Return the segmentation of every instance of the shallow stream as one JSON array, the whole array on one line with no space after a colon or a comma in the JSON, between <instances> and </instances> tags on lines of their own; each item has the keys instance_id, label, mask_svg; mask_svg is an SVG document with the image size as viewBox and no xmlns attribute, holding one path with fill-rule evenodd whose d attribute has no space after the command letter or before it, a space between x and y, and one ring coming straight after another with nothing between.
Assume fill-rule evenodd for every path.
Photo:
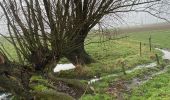
<instances>
[{"instance_id":1,"label":"shallow stream","mask_svg":"<svg viewBox=\"0 0 170 100\"><path fill-rule=\"evenodd\" d=\"M152 62L154 63L145 64L136 66L135 68L131 69L126 71L126 73L131 73L137 70L145 68L152 68L156 66L157 66L157 62ZM105 76L98 78L94 78L89 81L88 84L91 84L101 80L105 78L114 77L114 76L118 76L117 72L116 74L113 74ZM163 54L163 59L166 60L170 60L170 52L169 51L157 48L154 49L160 50Z\"/></svg>"}]
</instances>

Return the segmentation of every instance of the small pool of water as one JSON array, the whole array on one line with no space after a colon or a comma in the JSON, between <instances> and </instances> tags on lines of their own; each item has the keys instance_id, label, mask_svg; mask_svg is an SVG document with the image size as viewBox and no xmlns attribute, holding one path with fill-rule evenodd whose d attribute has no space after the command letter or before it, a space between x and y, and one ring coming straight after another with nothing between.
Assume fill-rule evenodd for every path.
<instances>
[{"instance_id":1,"label":"small pool of water","mask_svg":"<svg viewBox=\"0 0 170 100\"><path fill-rule=\"evenodd\" d=\"M58 65L54 68L54 72L58 72L66 70L74 69L76 67L74 65L70 63L71 64L56 64Z\"/></svg>"},{"instance_id":2,"label":"small pool of water","mask_svg":"<svg viewBox=\"0 0 170 100\"><path fill-rule=\"evenodd\" d=\"M165 59L170 60L170 52L167 50L156 48L156 49L161 51L164 55L163 54L163 59Z\"/></svg>"},{"instance_id":3,"label":"small pool of water","mask_svg":"<svg viewBox=\"0 0 170 100\"><path fill-rule=\"evenodd\" d=\"M1 96L0 94L0 100L8 100L7 97L7 95L6 94L2 94Z\"/></svg>"}]
</instances>

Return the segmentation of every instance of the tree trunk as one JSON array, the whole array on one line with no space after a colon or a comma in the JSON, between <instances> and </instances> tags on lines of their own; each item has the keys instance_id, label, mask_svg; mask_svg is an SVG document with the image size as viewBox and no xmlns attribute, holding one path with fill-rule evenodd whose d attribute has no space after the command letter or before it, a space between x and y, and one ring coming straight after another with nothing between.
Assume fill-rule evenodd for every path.
<instances>
[{"instance_id":1,"label":"tree trunk","mask_svg":"<svg viewBox=\"0 0 170 100\"><path fill-rule=\"evenodd\" d=\"M65 55L66 58L72 63L76 65L79 64L83 64L81 65L85 64L89 64L93 62L95 62L95 61L85 50L84 46L84 42L78 44L80 45L73 50L66 54Z\"/></svg>"}]
</instances>

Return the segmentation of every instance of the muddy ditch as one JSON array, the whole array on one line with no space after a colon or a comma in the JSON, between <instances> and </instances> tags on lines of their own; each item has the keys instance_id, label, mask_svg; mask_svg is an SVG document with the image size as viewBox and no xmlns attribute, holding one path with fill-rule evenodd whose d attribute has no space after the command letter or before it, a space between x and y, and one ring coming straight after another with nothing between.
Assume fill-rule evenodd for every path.
<instances>
[{"instance_id":1,"label":"muddy ditch","mask_svg":"<svg viewBox=\"0 0 170 100\"><path fill-rule=\"evenodd\" d=\"M146 71L139 76L134 77L128 80L124 79L120 79L113 82L109 84L109 87L104 91L107 93L114 96L119 100L123 100L123 94L125 93L130 95L132 90L132 89L136 88L141 85L147 82L158 75L166 72L167 70L168 72L168 68L166 67L163 69L161 69L156 71L152 71L151 69Z\"/></svg>"},{"instance_id":2,"label":"muddy ditch","mask_svg":"<svg viewBox=\"0 0 170 100\"><path fill-rule=\"evenodd\" d=\"M144 67L143 65L139 66L138 66L132 70L129 70L128 73L131 73L139 69L148 68L148 70L143 73L139 76L136 76L128 80L124 79L120 79L114 82L110 83L108 88L106 89L106 93L113 95L119 100L123 100L123 93L125 93L130 94L132 89L133 89L147 82L158 75L159 75L168 71L168 67L170 66L160 66L158 70L155 71L154 68L155 66L159 66L155 63L150 63L152 64L147 65ZM170 52L166 50L159 49L155 48L158 50L162 51L164 55L163 54L163 58L166 62L168 61L169 63L170 59Z\"/></svg>"},{"instance_id":3,"label":"muddy ditch","mask_svg":"<svg viewBox=\"0 0 170 100\"><path fill-rule=\"evenodd\" d=\"M127 75L129 73L135 72L137 70L145 68L153 68L157 66L157 62L154 62L152 63L140 65L137 66L132 69L126 71ZM117 74L112 74L105 76L97 78L94 78L88 81L88 84L92 84L106 78L119 76L121 74L119 73L115 73ZM156 48L154 49L160 50L163 54L162 58L166 61L169 61L170 59L170 52L167 50Z\"/></svg>"},{"instance_id":4,"label":"muddy ditch","mask_svg":"<svg viewBox=\"0 0 170 100\"><path fill-rule=\"evenodd\" d=\"M123 91L129 92L132 88L137 87L142 84L146 82L151 79L152 79L152 77L160 74L166 72L166 66L165 69L159 71L155 73L150 73L150 75L144 75L144 77L140 78L141 77L136 77L132 79L127 81L125 80L119 80L111 84L110 85L106 92L110 94L114 94L117 98L121 100ZM152 62L154 63L140 65L135 67L135 68L126 71L127 75L129 73L136 72L134 71L142 69L147 68L153 68L157 66L157 63L156 62ZM74 69L75 67L74 65L70 64L59 64L59 66L58 64L54 70L56 72L60 72L58 71L65 70ZM60 87L61 91L66 91L74 97L75 97L77 93L76 94L77 90L71 89L66 85L64 83L64 85L62 84L57 85ZM93 84L100 81L101 80L105 78L116 77L120 75L119 73L115 74L112 74L107 76L96 78L94 78L88 81L88 84ZM161 51L164 54L163 57L164 60L170 60L170 52L166 50L156 48L156 49ZM0 96L0 100L6 100L7 95L3 94L1 95Z\"/></svg>"}]
</instances>

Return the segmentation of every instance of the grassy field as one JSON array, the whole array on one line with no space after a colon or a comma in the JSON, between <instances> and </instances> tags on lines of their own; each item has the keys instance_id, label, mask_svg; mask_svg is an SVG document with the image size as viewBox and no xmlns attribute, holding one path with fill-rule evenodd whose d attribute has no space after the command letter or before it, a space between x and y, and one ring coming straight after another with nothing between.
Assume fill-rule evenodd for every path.
<instances>
[{"instance_id":1,"label":"grassy field","mask_svg":"<svg viewBox=\"0 0 170 100\"><path fill-rule=\"evenodd\" d=\"M91 42L97 42L86 45L86 49L89 54L96 60L96 63L93 63L89 65L83 66L80 74L78 71L78 73L73 70L68 71L64 71L59 74L59 76L63 77L76 78L81 78L85 79L92 78L95 76L104 76L110 74L116 73L121 71L122 69L122 60L123 62L126 70L129 69L130 69L138 65L143 64L149 63L155 61L155 53L158 53L160 57L161 56L160 52L158 52L155 50L152 52L149 51L149 46L143 44L142 47L142 56L140 56L140 46L138 42L135 42L129 41L129 38L125 38L117 40L112 40L102 43L101 44L100 41L99 37L94 37ZM99 43L97 43L98 41Z\"/></svg>"},{"instance_id":2,"label":"grassy field","mask_svg":"<svg viewBox=\"0 0 170 100\"><path fill-rule=\"evenodd\" d=\"M170 66L168 66L168 71L152 78L152 79L138 87L133 89L130 95L128 95L126 99L129 100L170 100L170 70ZM166 30L167 31L159 31L143 32L133 33L129 34L130 36L131 41L140 41L144 43L147 43L150 36L152 37L152 43L157 46L161 48L163 48L170 49L170 31Z\"/></svg>"},{"instance_id":3,"label":"grassy field","mask_svg":"<svg viewBox=\"0 0 170 100\"><path fill-rule=\"evenodd\" d=\"M7 51L9 53L7 54L10 58L8 59L17 60L18 62L18 58L15 50L11 43L10 43L5 39L2 37L0 37L0 45L4 51Z\"/></svg>"},{"instance_id":4,"label":"grassy field","mask_svg":"<svg viewBox=\"0 0 170 100\"><path fill-rule=\"evenodd\" d=\"M86 44L86 49L89 54L96 60L96 63L93 63L89 65L84 66L80 71L81 72L78 72L74 70L64 71L60 73L59 74L60 77L74 78L85 79L93 78L95 76L104 76L110 74L119 72L122 70L121 67L121 61L122 61L126 63L125 66L126 70L134 67L141 64L146 63L153 62L155 59L155 55L156 51L151 52L150 53L149 48L147 45L143 45L142 48L142 56L140 56L139 43L135 42L131 42L128 38L125 38L117 40L111 40L100 44L101 40L99 36L95 37L97 36L93 37L91 37L91 40L86 43L93 42L97 42L95 43L91 43L87 45ZM15 51L11 44L4 39L2 38L0 38L0 42L3 44L4 48L8 51L10 56L11 56L11 59L16 59L17 61L17 56ZM59 63L63 63L65 62L70 63L65 59L61 59L63 60Z\"/></svg>"},{"instance_id":5,"label":"grassy field","mask_svg":"<svg viewBox=\"0 0 170 100\"><path fill-rule=\"evenodd\" d=\"M140 58L139 53L139 42L143 42L142 43L146 51L144 51L144 58L148 58L145 56L147 55L149 46L148 47L149 42L149 38L151 35L152 39L152 44L154 45L153 48L156 46L156 47L170 49L170 43L169 45L170 39L170 31L166 30L163 31L149 31L133 33L124 34L122 35L127 35L130 37L129 38L118 41L115 42L122 43L121 45L117 45L119 46L121 47L116 50L116 47L117 46L112 46L114 47L108 50L108 51L112 49L114 50L119 51L125 51L127 55L128 53L128 51L134 50L134 53L132 53L126 56L123 56L123 53L122 55L118 57L118 59L121 58L125 59L130 57L131 58L130 56L134 56L135 54ZM170 98L169 92L170 88L169 85L170 81L169 76L169 71L165 73L164 73L154 77L150 80L144 84L138 87L135 87L129 94L129 91L124 92L123 97L123 99L128 100L169 100ZM106 79L103 80L94 84L93 87L95 87L96 91L96 95L88 95L84 96L82 100L113 100L117 98L117 95L115 91L114 92L113 94L107 93L107 90L110 86L110 84L115 84L116 81L119 80L127 81L133 79L131 78L136 78L143 77L146 75L150 75L151 73L155 73L160 71L159 67L158 69L147 69L139 70L125 76L123 75L118 76L120 77L113 77ZM110 58L113 59L113 58L108 56L108 57L104 59L107 59L108 62ZM134 59L128 63L137 61L134 57ZM147 59L147 61L141 63L145 63L150 60ZM126 48L127 51L123 50L123 48ZM122 48L121 46L123 44L126 44L122 46ZM132 48L129 46L130 44L132 47ZM108 53L111 54L111 52ZM169 70L170 70L170 68L168 69Z\"/></svg>"},{"instance_id":6,"label":"grassy field","mask_svg":"<svg viewBox=\"0 0 170 100\"><path fill-rule=\"evenodd\" d=\"M101 43L101 41L100 37L90 37L90 34L89 36L91 39L87 42L86 49L89 54L96 60L96 63L94 63L84 66L82 66L80 70L75 70L63 71L59 73L58 74L59 77L74 78L82 79L86 81L87 81L95 76L99 76L98 77L116 73L120 73L120 76L116 77L107 78L103 80L92 85L94 87L95 93L94 95L85 95L80 99L85 100L112 100L116 99L117 95L117 94L108 93L108 89L119 80L127 81L137 77L142 77L147 74L156 72L160 70L159 65L158 68L152 69L148 69L138 70L133 73L127 75L123 75L122 68L122 66L124 66L126 70L131 69L138 65L145 64L156 61L155 54L159 54L160 59L162 54L158 51L154 50L154 48L152 52L149 51L148 39L151 35L152 39L152 44L162 48L169 48L170 50L170 31L152 31L146 32L148 31L144 32L139 32L135 33L123 34L129 36L129 37L117 40L112 40ZM149 81L145 84L133 89L131 93L126 93L122 96L128 100L144 100L148 99L153 100L159 100L158 96L164 96L167 100L170 99L168 94L170 90L169 84L170 79L169 78L169 73L165 73L158 76ZM17 59L17 57L15 51L11 45L6 41L2 38L0 38L0 42L3 44L5 49L9 52L13 59ZM142 42L142 54L140 57L140 46L139 42ZM68 62L64 57L60 63ZM142 92L144 92L143 95L139 96ZM94 43L87 44L90 42L96 42ZM167 91L166 93L166 89L169 89ZM158 90L160 89L161 91Z\"/></svg>"},{"instance_id":7,"label":"grassy field","mask_svg":"<svg viewBox=\"0 0 170 100\"><path fill-rule=\"evenodd\" d=\"M166 48L170 49L170 42L169 44L170 40L170 30L163 30L165 31L159 30L161 31L150 31L142 32L130 33L126 34L129 35L131 40L131 41L142 42L148 44L149 39L150 35L152 39L152 43L157 46L162 48Z\"/></svg>"}]
</instances>

